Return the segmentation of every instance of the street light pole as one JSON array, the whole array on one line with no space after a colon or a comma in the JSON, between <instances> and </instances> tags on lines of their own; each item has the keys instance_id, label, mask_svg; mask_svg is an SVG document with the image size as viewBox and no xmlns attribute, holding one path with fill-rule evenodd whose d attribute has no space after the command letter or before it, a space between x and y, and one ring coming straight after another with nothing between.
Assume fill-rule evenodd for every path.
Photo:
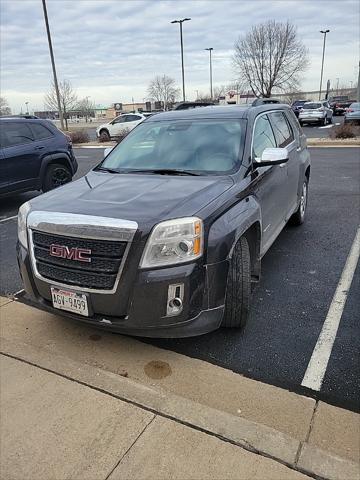
<instances>
[{"instance_id":1,"label":"street light pole","mask_svg":"<svg viewBox=\"0 0 360 480\"><path fill-rule=\"evenodd\" d=\"M210 91L211 101L213 98L213 93L212 76L212 53L213 49L211 46L210 48L206 48L205 50L209 51L210 67Z\"/></svg>"},{"instance_id":2,"label":"street light pole","mask_svg":"<svg viewBox=\"0 0 360 480\"><path fill-rule=\"evenodd\" d=\"M27 102L29 101L25 102L26 108L26 114L29 115L29 111L28 106L29 102Z\"/></svg>"},{"instance_id":3,"label":"street light pole","mask_svg":"<svg viewBox=\"0 0 360 480\"><path fill-rule=\"evenodd\" d=\"M46 4L46 0L42 0L43 9L46 28L48 41L51 60L53 74L55 90L56 92L57 102L61 127L62 130L64 130L64 123L62 110L59 90L57 76L56 72L54 56L53 51L50 31L47 12Z\"/></svg>"},{"instance_id":4,"label":"street light pole","mask_svg":"<svg viewBox=\"0 0 360 480\"><path fill-rule=\"evenodd\" d=\"M186 18L179 20L175 20L170 23L179 23L180 27L180 36L181 50L181 54L182 74L182 84L183 96L183 100L185 103L185 87L184 70L184 66L183 47L183 37L182 26L183 22L192 20L190 19L192 18Z\"/></svg>"},{"instance_id":5,"label":"street light pole","mask_svg":"<svg viewBox=\"0 0 360 480\"><path fill-rule=\"evenodd\" d=\"M322 57L321 75L320 80L319 96L319 100L321 100L322 81L323 77L324 58L325 52L326 36L330 31L328 28L327 30L321 31L319 32L323 34L324 34L323 48Z\"/></svg>"}]
</instances>

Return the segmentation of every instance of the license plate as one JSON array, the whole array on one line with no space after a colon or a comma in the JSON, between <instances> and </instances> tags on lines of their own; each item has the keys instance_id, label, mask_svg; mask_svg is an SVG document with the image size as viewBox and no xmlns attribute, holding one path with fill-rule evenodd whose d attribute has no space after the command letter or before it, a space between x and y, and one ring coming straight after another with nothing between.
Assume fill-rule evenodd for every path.
<instances>
[{"instance_id":1,"label":"license plate","mask_svg":"<svg viewBox=\"0 0 360 480\"><path fill-rule=\"evenodd\" d=\"M88 309L87 296L84 294L66 290L53 287L51 287L52 301L54 308L67 311L78 314L84 316L89 316Z\"/></svg>"}]
</instances>

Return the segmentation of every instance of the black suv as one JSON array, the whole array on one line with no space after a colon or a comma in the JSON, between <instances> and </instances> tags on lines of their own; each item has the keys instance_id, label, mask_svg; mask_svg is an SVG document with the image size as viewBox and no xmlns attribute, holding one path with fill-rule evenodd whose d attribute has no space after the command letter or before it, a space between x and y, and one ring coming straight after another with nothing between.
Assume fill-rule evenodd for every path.
<instances>
[{"instance_id":1,"label":"black suv","mask_svg":"<svg viewBox=\"0 0 360 480\"><path fill-rule=\"evenodd\" d=\"M255 107L217 106L156 114L142 122L91 171L83 178L25 203L20 209L18 223L18 259L25 289L37 306L97 326L135 335L173 337L199 335L221 327L244 327L250 307L251 283L260 280L261 259L289 220L298 226L304 221L307 205L310 159L305 137L291 108L280 104L262 105L258 100Z\"/></svg>"},{"instance_id":2,"label":"black suv","mask_svg":"<svg viewBox=\"0 0 360 480\"><path fill-rule=\"evenodd\" d=\"M41 190L45 192L70 181L77 170L77 164L70 139L60 131L49 121L28 117L8 118L0 117L0 195L31 190Z\"/></svg>"}]
</instances>

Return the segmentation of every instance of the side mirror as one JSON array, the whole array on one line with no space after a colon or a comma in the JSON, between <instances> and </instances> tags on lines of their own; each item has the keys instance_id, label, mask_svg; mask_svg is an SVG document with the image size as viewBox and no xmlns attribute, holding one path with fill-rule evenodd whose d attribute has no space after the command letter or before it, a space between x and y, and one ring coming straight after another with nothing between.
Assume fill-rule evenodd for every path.
<instances>
[{"instance_id":1,"label":"side mirror","mask_svg":"<svg viewBox=\"0 0 360 480\"><path fill-rule=\"evenodd\" d=\"M265 149L262 154L260 161L258 159L257 162L259 166L267 166L278 165L283 164L287 162L289 158L288 156L288 152L286 148L265 148Z\"/></svg>"},{"instance_id":2,"label":"side mirror","mask_svg":"<svg viewBox=\"0 0 360 480\"><path fill-rule=\"evenodd\" d=\"M104 158L112 151L114 147L107 147L109 148L105 148L104 151Z\"/></svg>"}]
</instances>

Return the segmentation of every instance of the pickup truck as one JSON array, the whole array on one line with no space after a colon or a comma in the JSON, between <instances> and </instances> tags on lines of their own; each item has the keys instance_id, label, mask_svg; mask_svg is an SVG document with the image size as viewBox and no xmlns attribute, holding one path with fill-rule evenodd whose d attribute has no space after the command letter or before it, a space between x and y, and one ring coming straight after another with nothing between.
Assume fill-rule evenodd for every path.
<instances>
[{"instance_id":1,"label":"pickup truck","mask_svg":"<svg viewBox=\"0 0 360 480\"><path fill-rule=\"evenodd\" d=\"M356 102L356 100L351 100L350 101L349 96L345 95L343 96L338 96L330 97L328 100L329 103L334 115L344 115L347 108L349 108L352 103Z\"/></svg>"},{"instance_id":2,"label":"pickup truck","mask_svg":"<svg viewBox=\"0 0 360 480\"><path fill-rule=\"evenodd\" d=\"M95 326L123 333L152 337L183 337L204 334L220 327L243 328L249 316L252 286L260 280L262 258L288 222L301 226L306 215L310 169L310 158L305 137L289 105L255 101L253 106L216 106L160 113L143 121L91 171L82 178L31 200L21 206L18 216L18 261L25 290L35 306Z\"/></svg>"}]
</instances>

